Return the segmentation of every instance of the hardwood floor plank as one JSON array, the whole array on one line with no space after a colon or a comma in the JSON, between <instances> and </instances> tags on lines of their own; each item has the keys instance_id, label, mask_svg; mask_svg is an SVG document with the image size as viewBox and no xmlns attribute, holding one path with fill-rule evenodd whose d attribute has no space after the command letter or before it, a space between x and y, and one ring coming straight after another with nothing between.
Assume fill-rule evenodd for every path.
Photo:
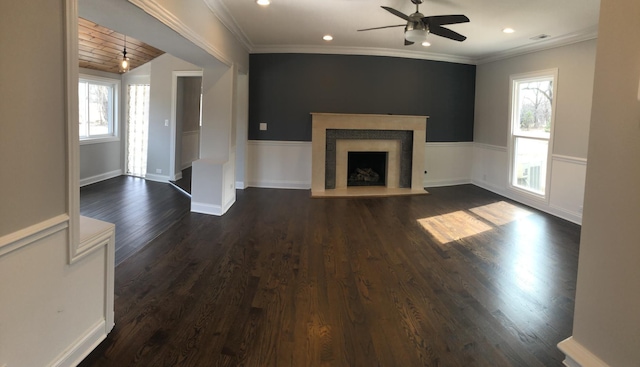
<instances>
[{"instance_id":1,"label":"hardwood floor plank","mask_svg":"<svg viewBox=\"0 0 640 367\"><path fill-rule=\"evenodd\" d=\"M149 181L131 176L121 176L82 187L80 191L80 211L81 215L116 224L116 249L115 260L116 266L135 253L190 211L190 199L167 184Z\"/></svg>"},{"instance_id":2,"label":"hardwood floor plank","mask_svg":"<svg viewBox=\"0 0 640 367\"><path fill-rule=\"evenodd\" d=\"M191 213L182 216L173 226L121 263L116 270L116 327L107 338L80 366L434 366L506 366L561 367L563 355L555 345L571 334L580 227L511 201L471 185L428 189L431 195L384 198L336 199L310 199L308 191L261 189L238 191L237 202L223 218ZM93 211L109 212L96 201Z\"/></svg>"}]
</instances>

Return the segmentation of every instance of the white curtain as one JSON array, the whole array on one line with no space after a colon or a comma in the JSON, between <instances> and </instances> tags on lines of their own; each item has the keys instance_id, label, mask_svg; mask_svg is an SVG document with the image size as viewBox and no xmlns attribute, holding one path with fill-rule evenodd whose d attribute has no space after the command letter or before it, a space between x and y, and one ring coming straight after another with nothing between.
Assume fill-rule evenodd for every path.
<instances>
[{"instance_id":1,"label":"white curtain","mask_svg":"<svg viewBox=\"0 0 640 367\"><path fill-rule=\"evenodd\" d=\"M127 162L127 174L142 177L146 176L147 168L147 156L148 136L149 114L149 96L150 86L147 84L137 84L133 85L128 85L127 122L127 145L128 149Z\"/></svg>"}]
</instances>

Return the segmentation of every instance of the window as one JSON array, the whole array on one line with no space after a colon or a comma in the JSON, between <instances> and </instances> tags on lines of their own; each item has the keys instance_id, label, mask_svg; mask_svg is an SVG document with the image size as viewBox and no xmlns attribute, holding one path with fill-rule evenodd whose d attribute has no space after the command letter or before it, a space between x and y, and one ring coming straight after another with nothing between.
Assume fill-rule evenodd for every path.
<instances>
[{"instance_id":1,"label":"window","mask_svg":"<svg viewBox=\"0 0 640 367\"><path fill-rule=\"evenodd\" d=\"M550 153L554 115L554 99L556 92L557 69L515 76L511 76L511 110L510 151L511 164L510 175L510 187L543 198L547 198L548 166Z\"/></svg>"},{"instance_id":2,"label":"window","mask_svg":"<svg viewBox=\"0 0 640 367\"><path fill-rule=\"evenodd\" d=\"M79 136L81 141L89 142L117 140L118 136L118 94L120 81L116 80L82 75L79 81Z\"/></svg>"}]
</instances>

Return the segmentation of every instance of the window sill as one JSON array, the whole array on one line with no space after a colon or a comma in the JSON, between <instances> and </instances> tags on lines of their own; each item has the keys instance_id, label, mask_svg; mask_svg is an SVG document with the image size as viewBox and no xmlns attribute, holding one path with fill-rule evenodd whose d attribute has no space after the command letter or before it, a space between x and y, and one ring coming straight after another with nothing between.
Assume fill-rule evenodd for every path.
<instances>
[{"instance_id":1,"label":"window sill","mask_svg":"<svg viewBox=\"0 0 640 367\"><path fill-rule=\"evenodd\" d=\"M115 142L119 142L121 138L117 137L104 137L102 138L94 138L80 139L79 144L82 145L96 144L100 143Z\"/></svg>"}]
</instances>

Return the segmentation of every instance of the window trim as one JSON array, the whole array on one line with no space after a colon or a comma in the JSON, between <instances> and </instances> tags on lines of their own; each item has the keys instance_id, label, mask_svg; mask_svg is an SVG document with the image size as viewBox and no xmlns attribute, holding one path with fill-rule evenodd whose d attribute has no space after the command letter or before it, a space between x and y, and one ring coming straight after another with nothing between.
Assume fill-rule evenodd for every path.
<instances>
[{"instance_id":1,"label":"window trim","mask_svg":"<svg viewBox=\"0 0 640 367\"><path fill-rule=\"evenodd\" d=\"M98 84L113 86L113 109L112 113L113 119L113 130L112 134L95 136L93 137L80 137L78 133L79 145L98 144L98 143L115 142L120 141L120 104L121 84L121 80L91 75L89 74L79 74L78 83L83 82L92 82ZM80 100L78 104L80 106Z\"/></svg>"},{"instance_id":2,"label":"window trim","mask_svg":"<svg viewBox=\"0 0 640 367\"><path fill-rule=\"evenodd\" d=\"M551 184L553 147L555 126L555 119L557 107L558 87L558 68L551 68L537 71L510 75L509 81L510 81L509 89L510 95L509 104L508 137L508 149L509 161L507 183L507 188L515 193L520 194L534 200L546 203L550 203L550 188ZM530 82L543 79L548 79L549 77L553 78L553 95L551 113L551 125L548 139L540 137L531 136L520 134L514 132L514 120L518 118L516 105L517 103L516 84L524 82ZM545 185L544 193L542 194L527 190L513 184L515 153L515 139L522 138L537 140L543 140L548 142L546 162Z\"/></svg>"}]
</instances>

